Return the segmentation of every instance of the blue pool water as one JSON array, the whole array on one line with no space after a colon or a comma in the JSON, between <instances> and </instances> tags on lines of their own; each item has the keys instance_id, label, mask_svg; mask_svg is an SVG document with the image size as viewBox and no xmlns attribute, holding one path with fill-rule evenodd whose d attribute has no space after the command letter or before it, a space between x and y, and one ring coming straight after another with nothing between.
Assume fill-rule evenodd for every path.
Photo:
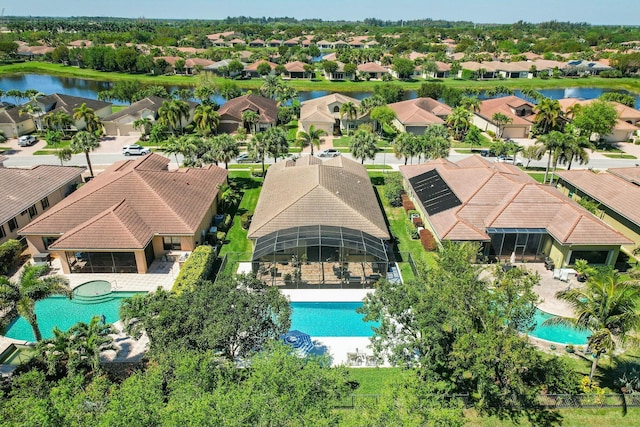
<instances>
[{"instance_id":1,"label":"blue pool water","mask_svg":"<svg viewBox=\"0 0 640 427\"><path fill-rule=\"evenodd\" d=\"M534 319L536 324L536 328L528 334L531 336L553 342L563 344L583 345L587 343L587 339L590 334L590 331L581 331L570 327L562 326L542 326L543 322L548 319L554 317L553 315L537 310Z\"/></svg>"},{"instance_id":2,"label":"blue pool water","mask_svg":"<svg viewBox=\"0 0 640 427\"><path fill-rule=\"evenodd\" d=\"M359 302L292 302L291 330L299 330L312 336L343 337L369 337L373 335L372 327L380 325L375 322L363 322L363 315L356 313L355 309L363 305Z\"/></svg>"},{"instance_id":3,"label":"blue pool water","mask_svg":"<svg viewBox=\"0 0 640 427\"><path fill-rule=\"evenodd\" d=\"M122 299L133 296L137 292L112 292L108 300L93 304L85 302L77 302L61 296L53 296L37 302L35 308L38 322L43 338L51 338L53 335L52 331L55 326L65 331L78 322L88 323L92 317L104 315L108 323L116 322L119 318L119 310ZM5 335L10 338L28 341L35 341L31 326L21 317L17 317L10 325Z\"/></svg>"}]
</instances>

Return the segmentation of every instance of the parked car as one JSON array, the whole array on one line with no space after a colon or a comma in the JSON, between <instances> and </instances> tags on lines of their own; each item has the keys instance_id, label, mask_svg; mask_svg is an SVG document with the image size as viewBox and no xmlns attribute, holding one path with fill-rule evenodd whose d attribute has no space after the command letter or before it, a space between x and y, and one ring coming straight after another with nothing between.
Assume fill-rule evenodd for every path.
<instances>
[{"instance_id":1,"label":"parked car","mask_svg":"<svg viewBox=\"0 0 640 427\"><path fill-rule=\"evenodd\" d=\"M35 136L31 135L23 135L25 136L20 136L18 140L18 145L21 147L31 146L31 145L35 144L38 140Z\"/></svg>"},{"instance_id":2,"label":"parked car","mask_svg":"<svg viewBox=\"0 0 640 427\"><path fill-rule=\"evenodd\" d=\"M122 148L122 152L125 156L134 155L145 155L150 154L150 149L136 144L132 144L134 145L127 145Z\"/></svg>"},{"instance_id":3,"label":"parked car","mask_svg":"<svg viewBox=\"0 0 640 427\"><path fill-rule=\"evenodd\" d=\"M481 156L484 157L495 157L495 152L492 150L486 149L484 149L480 151Z\"/></svg>"},{"instance_id":4,"label":"parked car","mask_svg":"<svg viewBox=\"0 0 640 427\"><path fill-rule=\"evenodd\" d=\"M257 159L251 158L248 153L242 153L236 158L236 162L239 163L256 163L260 161Z\"/></svg>"},{"instance_id":5,"label":"parked car","mask_svg":"<svg viewBox=\"0 0 640 427\"><path fill-rule=\"evenodd\" d=\"M499 162L515 164L517 166L522 166L523 164L522 160L516 159L514 163L514 158L512 157L502 155L497 157L495 161Z\"/></svg>"},{"instance_id":6,"label":"parked car","mask_svg":"<svg viewBox=\"0 0 640 427\"><path fill-rule=\"evenodd\" d=\"M336 149L325 149L317 154L318 157L335 157L340 155L342 153Z\"/></svg>"}]
</instances>

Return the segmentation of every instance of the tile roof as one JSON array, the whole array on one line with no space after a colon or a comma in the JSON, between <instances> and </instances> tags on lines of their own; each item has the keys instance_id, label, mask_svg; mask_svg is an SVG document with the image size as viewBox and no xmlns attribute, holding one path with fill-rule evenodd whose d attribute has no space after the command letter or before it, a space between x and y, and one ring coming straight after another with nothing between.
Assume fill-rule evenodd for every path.
<instances>
[{"instance_id":1,"label":"tile roof","mask_svg":"<svg viewBox=\"0 0 640 427\"><path fill-rule=\"evenodd\" d=\"M389 107L396 112L396 116L399 121L405 125L420 125L445 124L444 120L439 116L448 116L452 111L450 107L444 104L430 98L417 98L414 99L388 104Z\"/></svg>"},{"instance_id":2,"label":"tile roof","mask_svg":"<svg viewBox=\"0 0 640 427\"><path fill-rule=\"evenodd\" d=\"M334 123L335 119L333 111L329 111L329 105L336 103L341 105L351 101L357 109L360 105L360 101L354 98L338 93L333 93L331 94L317 98L308 100L301 103L300 120L309 121L330 123ZM360 117L359 112L357 117Z\"/></svg>"},{"instance_id":3,"label":"tile roof","mask_svg":"<svg viewBox=\"0 0 640 427\"><path fill-rule=\"evenodd\" d=\"M361 164L340 156L323 161L311 156L304 156L296 162L290 161L276 163L269 168L248 234L249 238L260 238L278 230L301 226L318 225L338 226L358 230L381 239L390 239L385 221L366 170Z\"/></svg>"},{"instance_id":4,"label":"tile roof","mask_svg":"<svg viewBox=\"0 0 640 427\"><path fill-rule=\"evenodd\" d=\"M69 184L77 179L86 168L83 167L40 165L29 169L9 168L0 168L0 224L4 223L16 215L24 211L56 190Z\"/></svg>"},{"instance_id":5,"label":"tile roof","mask_svg":"<svg viewBox=\"0 0 640 427\"><path fill-rule=\"evenodd\" d=\"M445 160L433 161L418 165L399 166L401 171L407 181L435 169L462 204L429 216L429 220L441 240L489 240L486 228L531 228L546 229L560 244L578 244L582 245L597 244L630 244L629 240L554 188L539 184L518 168L510 164L490 162L479 156L472 156L456 163Z\"/></svg>"},{"instance_id":6,"label":"tile roof","mask_svg":"<svg viewBox=\"0 0 640 427\"><path fill-rule=\"evenodd\" d=\"M87 98L55 93L47 96L40 97L37 99L37 103L51 108L46 110L47 113L54 111L63 111L68 114L73 115L75 108L80 106L84 103L88 107L96 111L108 106L112 105L111 103Z\"/></svg>"},{"instance_id":7,"label":"tile roof","mask_svg":"<svg viewBox=\"0 0 640 427\"><path fill-rule=\"evenodd\" d=\"M631 221L640 226L640 167L630 168L610 169L605 172L596 173L588 170L581 170L559 171L558 175L561 179L574 186L591 198L604 205Z\"/></svg>"},{"instance_id":8,"label":"tile roof","mask_svg":"<svg viewBox=\"0 0 640 427\"><path fill-rule=\"evenodd\" d=\"M151 96L135 102L129 106L114 113L104 118L102 122L112 121L128 115L137 116L141 111L146 110L153 111L156 117L159 109L165 101L170 101L167 99L155 96Z\"/></svg>"},{"instance_id":9,"label":"tile roof","mask_svg":"<svg viewBox=\"0 0 640 427\"><path fill-rule=\"evenodd\" d=\"M363 72L385 73L390 72L387 68L380 65L374 62L370 62L366 63L360 64L357 67L358 71Z\"/></svg>"},{"instance_id":10,"label":"tile roof","mask_svg":"<svg viewBox=\"0 0 640 427\"><path fill-rule=\"evenodd\" d=\"M523 107L533 110L534 105L514 95L481 101L479 110L476 114L492 122L493 115L500 112L513 120L509 125L524 125L528 126L532 124L534 113L526 116L520 116L514 113L515 108Z\"/></svg>"},{"instance_id":11,"label":"tile roof","mask_svg":"<svg viewBox=\"0 0 640 427\"><path fill-rule=\"evenodd\" d=\"M0 123L17 124L25 121L32 120L31 116L28 114L20 114L20 108L13 107L15 108L3 109L0 110Z\"/></svg>"},{"instance_id":12,"label":"tile roof","mask_svg":"<svg viewBox=\"0 0 640 427\"><path fill-rule=\"evenodd\" d=\"M228 117L232 118L237 121L242 121L242 113L247 110L250 110L258 112L260 116L260 123L273 123L277 122L278 116L278 106L276 101L271 99L256 95L250 94L231 99L221 106L218 112L222 120Z\"/></svg>"},{"instance_id":13,"label":"tile roof","mask_svg":"<svg viewBox=\"0 0 640 427\"><path fill-rule=\"evenodd\" d=\"M155 235L193 235L215 201L219 185L226 182L227 171L216 166L198 169L181 169L174 171L166 170L169 160L157 154L153 153L137 160L123 161L116 163L21 230L24 235L62 235L52 248L61 249L81 249L80 244L94 248L117 248L142 249L149 236L149 229Z\"/></svg>"}]
</instances>

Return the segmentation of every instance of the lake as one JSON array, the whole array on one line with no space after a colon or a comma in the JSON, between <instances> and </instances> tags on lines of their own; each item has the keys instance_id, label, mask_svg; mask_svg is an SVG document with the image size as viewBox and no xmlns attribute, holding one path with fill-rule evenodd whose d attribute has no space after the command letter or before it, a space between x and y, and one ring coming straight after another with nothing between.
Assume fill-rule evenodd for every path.
<instances>
[{"instance_id":1,"label":"lake","mask_svg":"<svg viewBox=\"0 0 640 427\"><path fill-rule=\"evenodd\" d=\"M46 94L61 93L69 95L96 99L98 92L110 89L112 84L108 82L38 74L21 74L0 77L0 89L4 91L15 89L21 90L34 89ZM587 99L593 99L610 90L598 88L581 88L550 89L538 90L544 95L552 99L572 98ZM303 91L299 93L300 102L334 93L331 91ZM360 100L372 95L368 91L347 92L344 94ZM405 99L414 99L417 95L416 91L405 91ZM217 96L212 99L220 105L225 102L224 98ZM22 102L27 100L17 100L4 96L3 99L13 102ZM636 96L636 108L640 110L640 96ZM169 91L180 88L176 86L167 86ZM516 90L516 95L525 98L520 92Z\"/></svg>"}]
</instances>

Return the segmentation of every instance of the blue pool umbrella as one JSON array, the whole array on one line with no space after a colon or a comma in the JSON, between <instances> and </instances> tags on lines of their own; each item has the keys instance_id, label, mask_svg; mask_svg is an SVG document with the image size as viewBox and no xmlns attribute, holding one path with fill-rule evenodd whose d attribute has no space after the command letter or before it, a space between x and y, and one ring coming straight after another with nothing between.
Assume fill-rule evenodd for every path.
<instances>
[{"instance_id":1,"label":"blue pool umbrella","mask_svg":"<svg viewBox=\"0 0 640 427\"><path fill-rule=\"evenodd\" d=\"M295 349L299 354L303 356L305 355L315 347L309 334L307 334L298 330L292 330L287 333L280 336L283 342L288 345Z\"/></svg>"}]
</instances>

